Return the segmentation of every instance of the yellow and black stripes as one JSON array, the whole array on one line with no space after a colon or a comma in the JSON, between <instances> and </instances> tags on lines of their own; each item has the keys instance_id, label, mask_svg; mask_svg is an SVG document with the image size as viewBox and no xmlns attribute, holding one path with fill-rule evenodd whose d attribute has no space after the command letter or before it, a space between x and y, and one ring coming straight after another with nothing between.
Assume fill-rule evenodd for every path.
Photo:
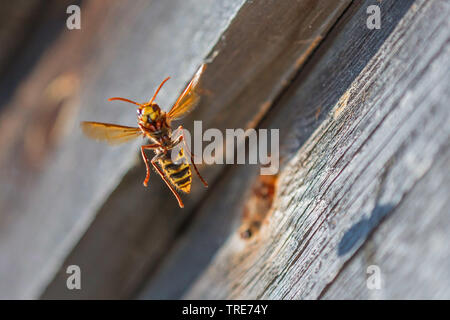
<instances>
[{"instance_id":1,"label":"yellow and black stripes","mask_svg":"<svg viewBox=\"0 0 450 320\"><path fill-rule=\"evenodd\" d=\"M180 150L176 157L176 163L173 162L171 158L171 152L169 152L165 155L159 160L162 169L169 180L176 188L186 193L189 193L191 188L192 178L190 167L188 162L184 155L183 150Z\"/></svg>"}]
</instances>

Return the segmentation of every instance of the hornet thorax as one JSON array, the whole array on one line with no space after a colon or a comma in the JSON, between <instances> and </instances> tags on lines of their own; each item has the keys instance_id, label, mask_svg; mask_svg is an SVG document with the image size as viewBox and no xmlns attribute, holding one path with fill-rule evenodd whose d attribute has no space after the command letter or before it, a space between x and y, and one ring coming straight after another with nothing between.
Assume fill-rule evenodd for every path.
<instances>
[{"instance_id":1,"label":"hornet thorax","mask_svg":"<svg viewBox=\"0 0 450 320\"><path fill-rule=\"evenodd\" d=\"M138 123L140 127L147 135L150 138L161 144L164 147L170 147L172 143L170 138L171 134L171 129L167 121L166 117L166 113L160 109L160 107L155 103L144 105L137 110L138 116Z\"/></svg>"}]
</instances>

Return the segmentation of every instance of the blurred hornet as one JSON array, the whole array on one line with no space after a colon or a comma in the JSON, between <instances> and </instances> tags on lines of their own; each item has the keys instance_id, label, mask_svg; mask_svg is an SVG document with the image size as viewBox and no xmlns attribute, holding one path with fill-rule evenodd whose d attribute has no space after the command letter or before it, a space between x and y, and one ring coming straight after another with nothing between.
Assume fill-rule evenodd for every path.
<instances>
[{"instance_id":1,"label":"blurred hornet","mask_svg":"<svg viewBox=\"0 0 450 320\"><path fill-rule=\"evenodd\" d=\"M192 180L191 170L185 152L190 155L191 163L206 188L208 183L202 178L195 165L192 154L188 149L183 133L176 140L172 135L171 121L181 118L194 109L199 100L199 86L200 78L207 65L203 64L169 111L164 113L154 101L162 86L170 77L166 78L159 86L149 102L141 104L131 100L119 97L111 97L108 101L117 100L128 102L138 106L137 113L138 128L98 122L82 122L81 126L84 133L90 138L105 141L112 145L127 142L140 136L146 137L153 143L141 146L141 154L146 166L146 175L143 185L147 186L150 174L149 161L145 153L146 148L154 150L155 155L150 162L176 197L180 207L185 207L176 189L186 193L190 192ZM185 148L180 147L177 155L172 156L173 148L183 141ZM183 127L179 126L177 130L182 131Z\"/></svg>"}]
</instances>

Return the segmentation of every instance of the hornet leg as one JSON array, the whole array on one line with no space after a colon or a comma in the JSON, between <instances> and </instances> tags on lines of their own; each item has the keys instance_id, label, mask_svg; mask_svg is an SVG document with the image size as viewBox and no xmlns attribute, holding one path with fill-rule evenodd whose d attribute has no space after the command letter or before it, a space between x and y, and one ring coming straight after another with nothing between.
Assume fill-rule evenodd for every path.
<instances>
[{"instance_id":1,"label":"hornet leg","mask_svg":"<svg viewBox=\"0 0 450 320\"><path fill-rule=\"evenodd\" d=\"M146 149L153 149L159 147L159 144L152 144L148 145L145 145L141 146L141 154L146 166L146 177L143 183L144 186L147 186L150 174L149 164L148 163L148 159L144 151Z\"/></svg>"}]
</instances>

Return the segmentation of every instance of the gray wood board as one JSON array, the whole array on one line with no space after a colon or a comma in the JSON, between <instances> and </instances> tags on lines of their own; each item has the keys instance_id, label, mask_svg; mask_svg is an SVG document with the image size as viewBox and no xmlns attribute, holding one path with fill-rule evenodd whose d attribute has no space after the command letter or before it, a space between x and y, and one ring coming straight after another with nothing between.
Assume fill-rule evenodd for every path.
<instances>
[{"instance_id":1,"label":"gray wood board","mask_svg":"<svg viewBox=\"0 0 450 320\"><path fill-rule=\"evenodd\" d=\"M341 270L338 275L323 292L321 298L328 299L450 299L450 269L449 248L450 238L448 230L450 223L450 199L449 194L450 176L447 172L450 165L450 150L447 146L433 166L405 197L389 217L373 232L364 245ZM381 284L379 288L368 287L367 283L374 274L369 266L378 266Z\"/></svg>"},{"instance_id":2,"label":"gray wood board","mask_svg":"<svg viewBox=\"0 0 450 320\"><path fill-rule=\"evenodd\" d=\"M34 183L30 192L24 193L20 179L2 182L4 187L16 191L17 201L10 205L7 212L2 212L3 222L0 226L0 298L38 298L92 221L97 211L136 161L138 143L113 148L90 141L83 137L78 124L80 120L92 120L119 123L129 125L135 124L135 110L126 105L108 103L106 99L113 96L123 96L142 101L147 101L155 88L163 78L169 75L174 76L157 98L162 106L175 102L174 93L180 92L226 28L242 4L243 0L217 1L190 1L117 1L109 4L103 8L102 27L94 32L90 29L89 10L97 5L87 1L82 8L83 17L81 30L74 31L95 39L96 47L73 60L68 57L65 63L69 66L82 60L81 92L78 103L79 112L68 127L70 133L57 150L46 168ZM39 79L40 64L30 76L30 80ZM93 246L102 252L108 243L102 243L105 247ZM53 51L63 40L48 50L50 55ZM134 182L141 186L142 175ZM78 261L74 263L83 266L83 261ZM119 232L127 233L126 227ZM112 228L108 232L117 232Z\"/></svg>"},{"instance_id":3,"label":"gray wood board","mask_svg":"<svg viewBox=\"0 0 450 320\"><path fill-rule=\"evenodd\" d=\"M366 10L371 1L353 3L304 67L294 82L276 103L259 127L265 128L280 128L281 155L282 163L286 163L328 116L329 112L380 47L410 6L412 1L395 2L387 1L381 4L385 20L389 22L380 30L374 32L365 28ZM199 209L194 221L189 226L168 257L160 267L154 276L150 278L140 294L140 298L178 298L209 263L217 250L239 223L243 209L243 204L248 196L248 190L258 174L259 168L254 166L239 166L228 171L218 186L208 197Z\"/></svg>"},{"instance_id":4,"label":"gray wood board","mask_svg":"<svg viewBox=\"0 0 450 320\"><path fill-rule=\"evenodd\" d=\"M323 122L292 156L287 158L278 183L277 197L271 214L257 236L245 242L235 233L230 236L185 297L199 299L235 298L310 299L320 298L326 289L329 295L336 298L340 283L329 286L349 260L361 247L372 231L376 234L380 225L388 230L395 227L395 217L406 205L419 218L424 212L412 203L415 188L422 190L429 179L427 175L449 175L445 168L450 130L449 89L449 2L437 1L415 1L372 59L357 72L349 66L344 75L342 70L329 74L330 82L324 80L322 89L305 91L308 85L304 84L293 94L286 98L286 110L294 110L300 113L306 96L318 97L334 86L340 88L339 83L352 80L332 110L326 112ZM417 262L422 256L420 252L408 255L410 264L391 266L391 280L399 274L395 290L385 291L385 298L418 296L410 293L411 281L407 276L412 264L419 269L416 273L431 277L436 285L434 297L449 297L449 287L445 281L437 282L437 276L443 272L430 276L430 269L442 270L442 266L434 266L430 263L448 264L447 237L438 237L434 248L429 249L427 264ZM377 39L396 19L385 18L380 31L365 31L364 4L357 19L350 21L349 33L336 39L333 53L338 61L343 59L358 66L360 57L374 48L371 42L360 34L370 34L369 39ZM409 7L410 2L384 1L380 5L385 16ZM308 125L305 119L293 121L290 145L301 139L302 128ZM446 200L442 199L436 204L424 193L422 199L424 207L434 211L445 207ZM341 38L349 37L348 49L361 55L343 56L338 48ZM436 178L443 197L449 194L448 178ZM437 221L430 217L423 220L430 230L435 229ZM401 251L413 250L418 246L403 240ZM399 241L402 225L389 239ZM436 217L443 225L449 219ZM385 247L396 248L396 243L392 242ZM309 83L319 88L317 81ZM420 291L420 283L415 287Z\"/></svg>"},{"instance_id":5,"label":"gray wood board","mask_svg":"<svg viewBox=\"0 0 450 320\"><path fill-rule=\"evenodd\" d=\"M202 119L204 129L214 127L219 129L253 127L265 113L277 95L287 84L351 1L302 0L298 1L283 1L245 2L207 56L208 66L202 79L206 93L200 105L183 123L191 131L193 119ZM123 172L124 176L118 187L110 194L111 189L105 191L109 196L98 211L88 229L64 262L42 297L93 298L119 298L128 297L140 287L144 278L153 271L172 244L178 233L204 196L212 190L224 167L220 165L199 168L210 184L210 188L206 191L195 177L191 195L184 197L185 209L179 209L174 197L155 173L150 176L150 188L146 189L141 186L145 171L142 163L139 159L138 165L125 174L127 168L104 166L101 171L106 174L109 170ZM64 269L71 264L80 265L85 278L83 290L77 292L66 290L65 284L67 276ZM148 97L148 88L155 87L146 85L146 89L135 95L123 89L113 95L132 97ZM168 101L168 92L180 92L169 85L162 90L161 106ZM130 40L130 51L141 42L142 33L136 33ZM181 34L195 43L197 37L201 37L202 31L193 34L191 29ZM162 33L154 44L168 37L170 32L159 25L157 31ZM178 76L170 69L165 71L157 69L154 74ZM152 47L154 57L166 55L156 46ZM186 28L176 19L171 20L165 17L164 21L178 21L172 28ZM101 157L97 156L96 161L109 161L110 153ZM182 68L185 63L174 61L172 68ZM135 59L124 51L121 56L124 60ZM157 64L162 70L168 63L160 60ZM124 82L116 77L116 90ZM192 12L182 5L177 11ZM99 91L101 82L92 85ZM136 60L128 62L138 68ZM201 25L203 18L196 17ZM201 57L195 54L192 61ZM126 74L138 74L128 70ZM206 21L218 18L211 16ZM132 154L137 158L138 152ZM193 69L189 68L192 76Z\"/></svg>"},{"instance_id":6,"label":"gray wood board","mask_svg":"<svg viewBox=\"0 0 450 320\"><path fill-rule=\"evenodd\" d=\"M81 1L73 1L69 0L59 1L52 0L43 2L35 0L21 0L12 2L6 1L2 1L0 5L0 43L2 43L2 47L0 51L0 110L7 104L13 95L16 87L20 85L20 81L25 78L42 56L47 48L53 43L65 28L67 16L66 9L71 4L79 5Z\"/></svg>"}]
</instances>

